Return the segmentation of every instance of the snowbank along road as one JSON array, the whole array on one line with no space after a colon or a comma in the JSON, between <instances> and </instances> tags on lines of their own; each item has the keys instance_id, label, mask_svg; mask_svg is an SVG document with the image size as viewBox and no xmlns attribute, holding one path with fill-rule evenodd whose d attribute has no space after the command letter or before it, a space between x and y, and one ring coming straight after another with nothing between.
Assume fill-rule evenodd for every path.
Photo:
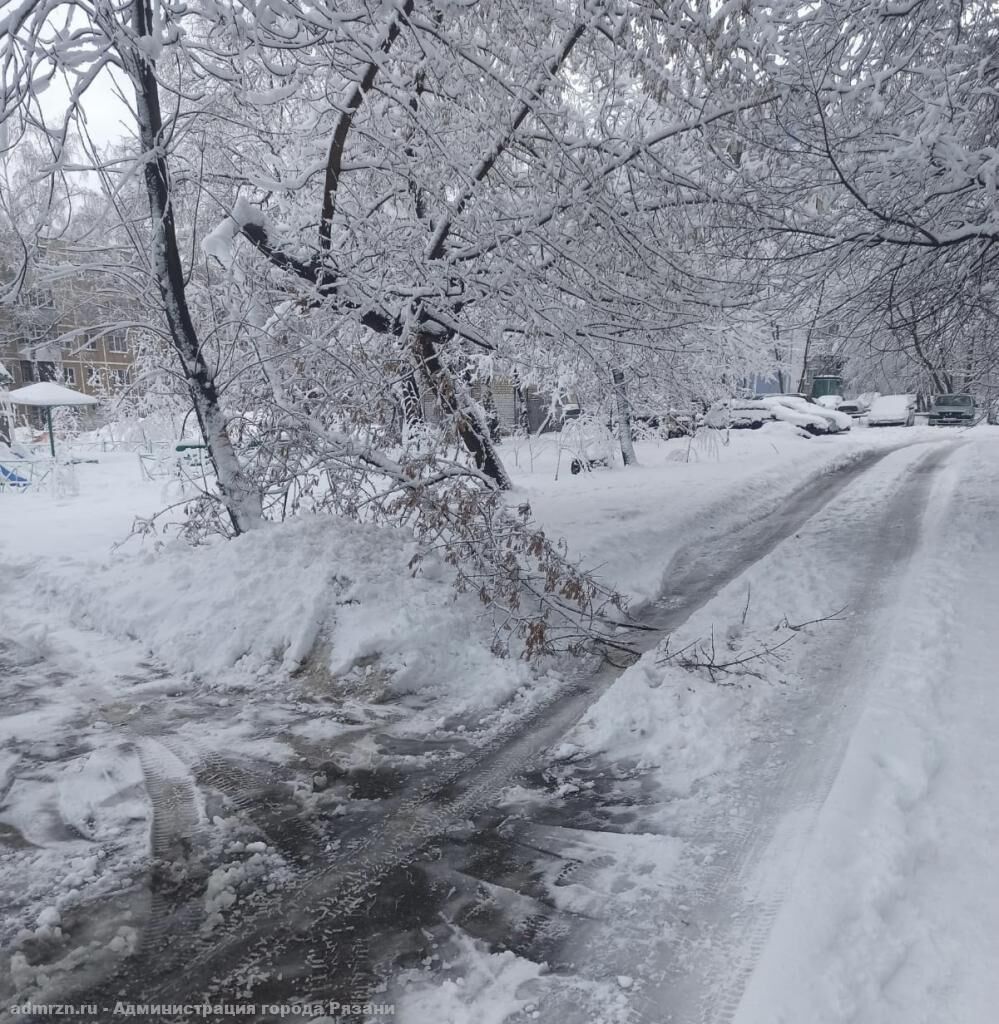
<instances>
[{"instance_id":1,"label":"snowbank along road","mask_svg":"<svg viewBox=\"0 0 999 1024\"><path fill-rule=\"evenodd\" d=\"M610 666L568 687L494 744L408 779L377 769L349 781L356 813L343 816L334 781L305 804L272 767L185 750L131 720L121 742L134 751L135 776L117 791L149 794L151 821L136 810L131 826L151 829L153 860L127 889L113 892L76 948L90 950L54 973L48 992L76 1002L170 1002L201 997L288 1003L298 1000L392 1001L403 1021L507 1019L727 1022L986 1020L988 959L999 920L985 864L995 789L974 767L991 763L987 731L998 715L989 691L989 616L999 609L999 558L993 536L999 465L993 443L948 441L868 457L812 485L777 513L674 560L662 598L646 615L677 650L693 644L685 665L653 649L625 672ZM200 837L198 823L217 812L245 821L240 879ZM12 958L10 998L30 982L39 992L38 948ZM12 649L4 653L22 695L40 666ZM716 638L735 668L704 668L708 637ZM959 955L964 937L981 952L980 972ZM54 921L40 926L31 943L56 942ZM238 914L230 907L233 882L244 886ZM170 687L152 671L139 685ZM965 1016L930 1012L958 1004Z\"/></svg>"}]
</instances>

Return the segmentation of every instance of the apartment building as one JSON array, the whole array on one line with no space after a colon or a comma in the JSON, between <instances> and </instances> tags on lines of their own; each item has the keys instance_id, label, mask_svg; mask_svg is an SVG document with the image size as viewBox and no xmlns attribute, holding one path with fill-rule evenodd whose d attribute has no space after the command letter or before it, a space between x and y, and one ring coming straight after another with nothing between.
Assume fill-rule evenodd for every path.
<instances>
[{"instance_id":1,"label":"apartment building","mask_svg":"<svg viewBox=\"0 0 999 1024\"><path fill-rule=\"evenodd\" d=\"M55 381L98 398L116 397L133 385L135 354L138 334L136 329L119 325L129 319L127 305L122 296L115 293L110 276L91 273L70 262L68 249L48 242L41 258L46 272L20 288L14 301L0 306L0 363L6 367L14 388L40 381ZM0 265L0 281L13 271Z\"/></svg>"},{"instance_id":2,"label":"apartment building","mask_svg":"<svg viewBox=\"0 0 999 1024\"><path fill-rule=\"evenodd\" d=\"M56 381L83 393L102 398L119 394L129 387L133 379L134 348L127 330L118 330L97 336L76 337L66 342L40 342L28 339L0 340L0 362L6 366L12 379L11 389L39 381Z\"/></svg>"}]
</instances>

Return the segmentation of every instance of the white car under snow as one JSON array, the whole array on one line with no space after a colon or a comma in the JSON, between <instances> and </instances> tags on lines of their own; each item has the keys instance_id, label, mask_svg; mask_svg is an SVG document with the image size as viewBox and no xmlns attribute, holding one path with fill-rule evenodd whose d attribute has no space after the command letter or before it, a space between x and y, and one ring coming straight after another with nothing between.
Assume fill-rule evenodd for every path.
<instances>
[{"instance_id":1,"label":"white car under snow","mask_svg":"<svg viewBox=\"0 0 999 1024\"><path fill-rule=\"evenodd\" d=\"M867 414L867 420L868 426L912 426L915 421L915 399L909 395L901 395L885 395L874 400Z\"/></svg>"},{"instance_id":2,"label":"white car under snow","mask_svg":"<svg viewBox=\"0 0 999 1024\"><path fill-rule=\"evenodd\" d=\"M773 395L759 400L771 410L775 419L793 423L811 433L838 433L851 430L852 420L850 416L799 397L790 395Z\"/></svg>"},{"instance_id":3,"label":"white car under snow","mask_svg":"<svg viewBox=\"0 0 999 1024\"><path fill-rule=\"evenodd\" d=\"M705 425L717 429L750 427L757 428L765 422L774 420L790 423L812 434L839 433L850 429L852 421L850 416L823 407L798 396L788 395L773 395L750 399L734 399L718 402L710 409L705 418Z\"/></svg>"}]
</instances>

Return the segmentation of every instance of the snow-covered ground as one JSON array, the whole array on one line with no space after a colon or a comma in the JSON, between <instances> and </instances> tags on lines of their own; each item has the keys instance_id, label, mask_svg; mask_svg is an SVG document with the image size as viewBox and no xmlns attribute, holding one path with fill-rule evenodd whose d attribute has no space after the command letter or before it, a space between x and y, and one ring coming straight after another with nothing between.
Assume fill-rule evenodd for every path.
<instances>
[{"instance_id":1,"label":"snow-covered ground","mask_svg":"<svg viewBox=\"0 0 999 1024\"><path fill-rule=\"evenodd\" d=\"M792 847L771 845L759 855L775 873L785 873L783 904L733 1020L739 1024L788 1024L806 1019L821 1024L860 1020L868 1024L913 1024L946 1021L963 1024L983 1024L994 1019L999 998L999 879L994 864L999 841L999 644L994 626L999 619L999 435L955 451L932 483L918 543L907 565L900 566L889 597L866 626L844 662L864 677L859 713L826 799L815 806L809 832Z\"/></svg>"},{"instance_id":2,"label":"snow-covered ground","mask_svg":"<svg viewBox=\"0 0 999 1024\"><path fill-rule=\"evenodd\" d=\"M666 570L777 514L789 499L875 451L904 446L858 477L797 531L736 576L671 636L670 648L721 661L749 660L715 677L651 652L612 683L555 751L549 790L506 786L506 813L581 865L571 884L550 884L560 910L589 922L566 947L582 966L566 985L534 959L494 950L456 930L444 961L400 976L397 1001L407 1023L564 1015L569 1004L611 1020L670 1006L677 1021L705 1007L705 988L715 985L712 1019L746 1022L959 1020L977 1024L992 992L986 971L999 921L985 871L996 792L987 782L989 722L994 723L989 623L999 607L992 493L999 482L999 432L984 427L957 435L920 427L805 440L777 426L639 448L640 467L572 476L549 438L505 448L521 502L527 496L539 521L637 602L656 598ZM4 669L0 748L0 895L11 910L1 938L11 974L3 995L37 995L89 960L120 958L133 950L151 899L143 879L149 857L190 836L211 849L213 870L203 882L206 929L223 923L233 903L255 888L282 885L291 856L202 791L242 773L287 786L298 802L316 801L310 782L331 758L375 769L417 738L459 753L485 743L558 693L571 666L550 662L536 668L489 654L489 629L472 601L455 600L445 572L412 577L406 538L336 522L305 519L199 549L157 536L123 541L134 523L177 495L140 475L137 455L106 453L76 467L77 493L0 493L0 664ZM609 779L641 810L601 835L556 821ZM81 939L85 908L103 900L119 910ZM432 767L425 743L402 763L417 774ZM707 973L727 957L733 965L723 985ZM813 768L799 773L803 749L815 753ZM584 963L600 948L604 968Z\"/></svg>"},{"instance_id":3,"label":"snow-covered ground","mask_svg":"<svg viewBox=\"0 0 999 1024\"><path fill-rule=\"evenodd\" d=\"M984 1024L992 1019L999 990L990 966L999 951L999 883L990 867L999 813L995 736L999 707L995 686L998 648L990 625L999 613L999 547L995 542L999 431L980 431L972 443L900 450L858 480L769 555L733 580L670 640L674 652L692 643L699 662L751 661L717 672L665 663L662 646L620 677L557 751L551 792L511 791L509 808L532 843L559 844L581 865L566 881L552 880L549 891L560 906L583 914L561 955L573 965L522 989L522 1004L540 1008L543 1019L708 1021L747 1024L950 1021ZM584 824L608 778L615 781L592 828Z\"/></svg>"},{"instance_id":4,"label":"snow-covered ground","mask_svg":"<svg viewBox=\"0 0 999 1024\"><path fill-rule=\"evenodd\" d=\"M998 649L988 624L999 614L999 565L994 498L999 477L999 431L982 430L898 451L857 479L791 536L730 583L670 637L670 648L718 664L750 660L717 672L665 660L663 646L622 674L555 751L547 789L512 787L507 794L508 824L524 848L561 851L558 871L533 863L561 926L570 928L552 971L522 986L514 1006L528 1019L706 1021L745 1024L942 1021L987 1024L999 993L988 965L999 951L999 885L989 867L999 806L993 750L999 703L993 690ZM479 1001L473 1000L445 1020L474 1020Z\"/></svg>"}]
</instances>

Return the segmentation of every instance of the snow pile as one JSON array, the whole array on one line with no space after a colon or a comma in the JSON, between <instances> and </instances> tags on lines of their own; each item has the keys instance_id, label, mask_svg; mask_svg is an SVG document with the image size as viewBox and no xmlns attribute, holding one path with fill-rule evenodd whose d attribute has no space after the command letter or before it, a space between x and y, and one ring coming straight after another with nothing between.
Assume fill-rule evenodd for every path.
<instances>
[{"instance_id":1,"label":"snow pile","mask_svg":"<svg viewBox=\"0 0 999 1024\"><path fill-rule=\"evenodd\" d=\"M0 822L14 829L29 842L40 849L52 842L53 835L76 834L82 849L92 850L92 843L121 842L128 833L146 831L147 811L142 795L142 776L136 759L123 742L114 748L100 751L89 751L50 768L44 779L12 775L16 762L11 765L12 780L5 794ZM94 880L98 873L99 859L89 854L81 858L71 858L63 864L67 887L74 888ZM25 731L5 728L1 736L25 738Z\"/></svg>"},{"instance_id":2,"label":"snow pile","mask_svg":"<svg viewBox=\"0 0 999 1024\"><path fill-rule=\"evenodd\" d=\"M119 925L108 941L93 941L71 948L65 945L65 938L59 925L44 924L31 931L25 930L19 937L19 943L46 943L65 953L45 964L35 963L19 948L9 958L9 979L15 991L23 994L34 993L29 998L41 1002L56 998L65 988L67 978L79 977L79 973L85 971L95 957L103 955L110 962L122 960L135 953L139 945L139 933L129 925Z\"/></svg>"},{"instance_id":3,"label":"snow pile","mask_svg":"<svg viewBox=\"0 0 999 1024\"><path fill-rule=\"evenodd\" d=\"M512 950L490 952L484 943L456 928L443 947L423 961L423 969L406 969L398 972L386 996L396 1005L396 1019L431 1024L503 1024L507 1022L592 1021L602 1024L628 1024L636 1019L627 994L636 981L631 975L621 974L595 979L568 970L549 973L547 966L515 954ZM569 990L568 1002L552 1012L550 1000L564 985Z\"/></svg>"},{"instance_id":4,"label":"snow pile","mask_svg":"<svg viewBox=\"0 0 999 1024\"><path fill-rule=\"evenodd\" d=\"M215 868L208 877L204 897L205 917L201 930L208 932L223 924L227 914L241 899L261 888L268 892L272 892L279 881L286 882L291 875L282 856L262 842L245 843L237 842L230 845L228 852L231 856L239 858L246 854L245 859L237 859Z\"/></svg>"},{"instance_id":5,"label":"snow pile","mask_svg":"<svg viewBox=\"0 0 999 1024\"><path fill-rule=\"evenodd\" d=\"M487 628L472 600L456 601L449 578L414 577L408 566L416 548L403 532L323 517L267 526L233 540L192 549L179 541L80 571L73 567L39 567L33 575L42 600L61 604L76 624L138 641L170 669L219 682L242 684L284 676L300 667L320 638L335 673L346 674L365 659L380 659L380 675L396 691L468 689L474 703L488 705L502 700L529 679L525 665L498 662L489 652Z\"/></svg>"},{"instance_id":6,"label":"snow pile","mask_svg":"<svg viewBox=\"0 0 999 1024\"><path fill-rule=\"evenodd\" d=\"M66 603L74 623L141 641L152 653L175 670L211 676L239 665L250 675L278 664L288 670L297 666L314 641L322 608L336 600L338 569L345 553L351 565L351 539L312 528L319 524L302 521L282 528L264 529L228 543L218 542L207 550L192 549L178 541L156 550L119 558L86 574L41 570L38 583L45 597Z\"/></svg>"},{"instance_id":7,"label":"snow pile","mask_svg":"<svg viewBox=\"0 0 999 1024\"><path fill-rule=\"evenodd\" d=\"M456 930L452 939L453 948L427 959L425 967L433 969L432 973L413 970L401 972L398 993L393 993L397 1012L402 1020L434 1021L438 1024L501 1024L519 1013L527 1019L537 1019L539 1015L528 988L543 972L543 966L508 951L490 953L483 944Z\"/></svg>"},{"instance_id":8,"label":"snow pile","mask_svg":"<svg viewBox=\"0 0 999 1024\"><path fill-rule=\"evenodd\" d=\"M0 809L0 832L13 842L12 850L23 850L23 856L0 856L0 900L6 912L0 931L0 941L12 940L15 948L40 936L37 929L62 926L56 915L79 914L81 909L121 887L121 880L143 856L150 822L138 759L124 742L103 750L90 750L60 761L65 746L54 739L46 750L43 740L33 751L47 760L44 773L13 757L0 767L0 793L5 793ZM55 724L46 712L29 712L4 719L0 741L25 748L35 735L51 736ZM23 930L23 924L42 898L52 901L32 930ZM51 881L58 880L58 889L51 891Z\"/></svg>"},{"instance_id":9,"label":"snow pile","mask_svg":"<svg viewBox=\"0 0 999 1024\"><path fill-rule=\"evenodd\" d=\"M638 770L661 769L661 781L664 791L674 797L689 797L700 782L725 768L736 755L745 738L745 722L753 716L759 698L755 687L723 688L688 670L658 666L653 652L626 672L608 695L592 707L574 735L588 752L612 752L615 760L633 764Z\"/></svg>"}]
</instances>

